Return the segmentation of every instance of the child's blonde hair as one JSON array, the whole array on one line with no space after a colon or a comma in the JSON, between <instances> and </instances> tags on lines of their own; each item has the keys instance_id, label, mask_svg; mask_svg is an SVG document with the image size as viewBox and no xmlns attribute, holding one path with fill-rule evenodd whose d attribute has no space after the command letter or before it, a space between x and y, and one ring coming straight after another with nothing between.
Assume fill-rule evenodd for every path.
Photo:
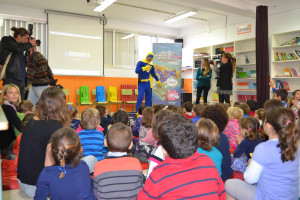
<instances>
[{"instance_id":1,"label":"child's blonde hair","mask_svg":"<svg viewBox=\"0 0 300 200\"><path fill-rule=\"evenodd\" d=\"M8 85L4 85L2 91L1 97L0 100L0 104L3 104L5 100L4 98L4 94L5 96L11 88L16 88L18 91L19 95L19 99L17 103L15 104L18 105L21 101L21 99L20 90L18 86L14 84L6 84Z\"/></svg>"},{"instance_id":2,"label":"child's blonde hair","mask_svg":"<svg viewBox=\"0 0 300 200\"><path fill-rule=\"evenodd\" d=\"M99 111L97 109L93 108L88 108L84 110L81 115L81 124L82 128L88 130L97 129L97 128L101 122L100 117Z\"/></svg>"},{"instance_id":3,"label":"child's blonde hair","mask_svg":"<svg viewBox=\"0 0 300 200\"><path fill-rule=\"evenodd\" d=\"M229 118L233 119L237 119L240 120L244 115L244 113L242 109L238 107L229 107L227 111Z\"/></svg>"}]
</instances>

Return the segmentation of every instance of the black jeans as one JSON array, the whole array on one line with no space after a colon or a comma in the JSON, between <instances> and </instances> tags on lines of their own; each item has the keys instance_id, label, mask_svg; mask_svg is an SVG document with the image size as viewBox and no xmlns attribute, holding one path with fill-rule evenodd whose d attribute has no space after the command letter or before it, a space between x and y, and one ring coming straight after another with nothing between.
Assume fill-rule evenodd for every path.
<instances>
[{"instance_id":1,"label":"black jeans","mask_svg":"<svg viewBox=\"0 0 300 200\"><path fill-rule=\"evenodd\" d=\"M21 99L24 100L25 90L25 82L17 80L11 78L7 78L3 80L3 86L9 84L14 84L18 86L20 90Z\"/></svg>"},{"instance_id":2,"label":"black jeans","mask_svg":"<svg viewBox=\"0 0 300 200\"><path fill-rule=\"evenodd\" d=\"M203 90L203 97L204 103L207 103L207 99L208 93L210 89L210 87L197 87L197 91L196 104L200 104L199 103L201 96Z\"/></svg>"},{"instance_id":3,"label":"black jeans","mask_svg":"<svg viewBox=\"0 0 300 200\"><path fill-rule=\"evenodd\" d=\"M225 103L230 103L230 95L226 94L219 94L219 103L224 103L225 100Z\"/></svg>"}]
</instances>

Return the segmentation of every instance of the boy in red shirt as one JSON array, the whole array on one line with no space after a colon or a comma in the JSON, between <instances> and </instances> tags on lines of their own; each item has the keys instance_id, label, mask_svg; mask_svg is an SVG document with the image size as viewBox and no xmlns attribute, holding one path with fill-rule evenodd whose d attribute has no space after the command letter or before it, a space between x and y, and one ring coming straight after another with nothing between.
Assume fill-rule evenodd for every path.
<instances>
[{"instance_id":1,"label":"boy in red shirt","mask_svg":"<svg viewBox=\"0 0 300 200\"><path fill-rule=\"evenodd\" d=\"M190 119L194 118L193 107L193 106L192 102L185 102L183 105L185 116L185 117Z\"/></svg>"},{"instance_id":2,"label":"boy in red shirt","mask_svg":"<svg viewBox=\"0 0 300 200\"><path fill-rule=\"evenodd\" d=\"M144 186L140 191L136 199L140 200L149 199L194 199L209 200L226 199L226 195L223 183L220 177L217 169L212 160L204 154L199 154L197 151L198 143L197 130L192 121L179 114L174 113L169 118L158 123L157 127L160 135L160 141L163 147L166 159L152 171Z\"/></svg>"}]
</instances>

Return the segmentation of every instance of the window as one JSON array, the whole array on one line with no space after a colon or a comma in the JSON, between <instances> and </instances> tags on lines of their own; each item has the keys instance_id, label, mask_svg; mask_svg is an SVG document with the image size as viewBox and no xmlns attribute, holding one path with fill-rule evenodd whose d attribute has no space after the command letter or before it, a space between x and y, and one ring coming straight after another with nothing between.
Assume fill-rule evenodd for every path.
<instances>
[{"instance_id":1,"label":"window","mask_svg":"<svg viewBox=\"0 0 300 200\"><path fill-rule=\"evenodd\" d=\"M115 66L130 67L136 66L135 65L135 36L128 38L123 38L129 35L130 34L126 33L116 32L115 35Z\"/></svg>"},{"instance_id":2,"label":"window","mask_svg":"<svg viewBox=\"0 0 300 200\"><path fill-rule=\"evenodd\" d=\"M41 40L41 45L36 49L39 51L44 55L47 56L47 46L46 48L47 40L47 27L46 23L35 22L34 25L32 38L33 37ZM12 19L2 19L0 18L1 21L0 22L3 20L3 23L1 23L0 24L0 38L1 38L5 36L9 36L9 35L13 36L13 32L10 30L12 27L23 28L28 28L28 21L16 20Z\"/></svg>"},{"instance_id":3,"label":"window","mask_svg":"<svg viewBox=\"0 0 300 200\"><path fill-rule=\"evenodd\" d=\"M113 31L111 30L107 30L109 31L104 31L104 64L105 66L103 67L112 66L113 66Z\"/></svg>"}]
</instances>

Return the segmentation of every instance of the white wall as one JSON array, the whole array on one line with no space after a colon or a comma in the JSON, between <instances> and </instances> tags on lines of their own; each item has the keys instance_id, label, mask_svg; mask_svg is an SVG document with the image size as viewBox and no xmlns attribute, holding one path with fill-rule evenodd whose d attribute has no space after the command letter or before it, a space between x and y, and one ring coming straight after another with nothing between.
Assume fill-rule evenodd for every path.
<instances>
[{"instance_id":1,"label":"white wall","mask_svg":"<svg viewBox=\"0 0 300 200\"><path fill-rule=\"evenodd\" d=\"M108 19L108 24L104 27L107 29L117 29L115 30L134 32L153 35L157 35L162 37L166 37L177 38L180 34L180 29L168 28L150 25L118 20ZM12 17L16 19L22 19L28 21L35 21L46 22L47 18L47 15L44 10L13 6L5 4L0 4L0 17L7 18ZM137 77L133 69L119 69L105 68L105 77Z\"/></svg>"},{"instance_id":2,"label":"white wall","mask_svg":"<svg viewBox=\"0 0 300 200\"><path fill-rule=\"evenodd\" d=\"M233 15L229 15L227 18L227 26L226 23L226 18L223 16L221 16L217 19L211 20L206 23L199 24L199 26L195 26L188 29L182 30L181 35L184 40L183 59L183 66L193 66L193 49L211 45L233 41L238 40L246 39L255 37L255 19ZM292 31L296 30L300 30L300 25L299 21L300 15L300 9L290 11L270 16L269 17L269 52L271 52L271 38L273 34ZM252 32L240 35L237 34L237 27L242 25L246 25L251 23L252 27ZM188 77L192 79L192 76Z\"/></svg>"}]
</instances>

